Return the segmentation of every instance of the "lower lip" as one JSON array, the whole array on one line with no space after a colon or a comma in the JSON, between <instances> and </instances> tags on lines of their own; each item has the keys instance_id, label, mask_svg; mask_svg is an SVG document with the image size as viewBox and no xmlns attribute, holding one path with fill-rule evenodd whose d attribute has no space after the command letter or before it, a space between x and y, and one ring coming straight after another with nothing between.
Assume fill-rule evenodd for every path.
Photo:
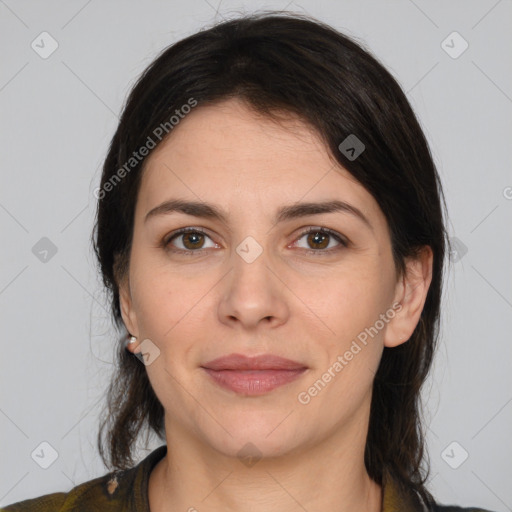
<instances>
[{"instance_id":1,"label":"lower lip","mask_svg":"<svg viewBox=\"0 0 512 512\"><path fill-rule=\"evenodd\" d=\"M222 387L233 391L240 394L256 396L265 394L279 387L295 380L305 372L306 368L294 370L220 370L216 371L207 368L203 368L212 378L216 383Z\"/></svg>"}]
</instances>

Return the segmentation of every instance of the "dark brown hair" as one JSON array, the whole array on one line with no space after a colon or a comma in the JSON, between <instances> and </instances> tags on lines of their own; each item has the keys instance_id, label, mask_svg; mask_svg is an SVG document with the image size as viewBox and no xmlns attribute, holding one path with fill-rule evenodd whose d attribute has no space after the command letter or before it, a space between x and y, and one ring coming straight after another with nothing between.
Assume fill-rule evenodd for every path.
<instances>
[{"instance_id":1,"label":"dark brown hair","mask_svg":"<svg viewBox=\"0 0 512 512\"><path fill-rule=\"evenodd\" d=\"M126 167L134 152L155 138L155 129L170 122L171 115L192 99L203 105L235 97L243 100L255 111L269 117L284 113L297 115L320 135L329 151L375 198L388 222L395 265L400 276L405 269L404 258L416 255L421 247L427 245L433 249L433 276L419 323L408 342L393 348L385 348L374 380L369 427L365 451L365 464L370 477L381 485L387 472L404 488L412 489L430 504L432 497L425 487L429 469L424 446L420 391L430 369L438 337L443 268L447 240L443 217L444 200L440 181L425 137L407 98L394 78L361 44L312 17L276 11L253 14L226 21L192 35L166 48L145 70L130 93L104 163L93 242L104 283L109 293L114 321L118 328L124 328L119 306L119 284L127 275L136 201L145 158ZM100 453L107 467L122 469L133 464L133 449L141 431L152 432L164 439L163 409L149 382L144 365L124 348L124 340L120 338L116 371L109 390L106 412L98 437ZM356 159L339 150L339 146L349 135L355 135L366 147Z\"/></svg>"}]
</instances>

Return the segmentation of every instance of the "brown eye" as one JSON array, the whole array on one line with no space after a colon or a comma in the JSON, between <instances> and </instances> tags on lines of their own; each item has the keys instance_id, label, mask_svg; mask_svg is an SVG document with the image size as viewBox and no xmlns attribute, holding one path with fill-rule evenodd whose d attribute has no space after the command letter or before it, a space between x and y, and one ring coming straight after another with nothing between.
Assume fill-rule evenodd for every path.
<instances>
[{"instance_id":1,"label":"brown eye","mask_svg":"<svg viewBox=\"0 0 512 512\"><path fill-rule=\"evenodd\" d=\"M343 247L347 247L348 243L340 234L326 228L310 228L303 233L298 240L305 238L307 247L301 247L307 250L308 253L315 253L319 254L328 253L335 251Z\"/></svg>"},{"instance_id":2,"label":"brown eye","mask_svg":"<svg viewBox=\"0 0 512 512\"><path fill-rule=\"evenodd\" d=\"M186 248L191 250L201 248L204 243L204 235L196 232L192 232L181 235L182 237L183 244Z\"/></svg>"},{"instance_id":3,"label":"brown eye","mask_svg":"<svg viewBox=\"0 0 512 512\"><path fill-rule=\"evenodd\" d=\"M196 228L195 229L189 228L184 228L174 233L164 242L164 246L169 248L174 251L186 253L187 252L198 252L206 247L205 244L210 237L200 230ZM209 247L216 247L213 242Z\"/></svg>"},{"instance_id":4,"label":"brown eye","mask_svg":"<svg viewBox=\"0 0 512 512\"><path fill-rule=\"evenodd\" d=\"M329 241L330 235L320 232L312 232L307 235L307 240L311 247L315 249L325 249L329 245Z\"/></svg>"}]
</instances>

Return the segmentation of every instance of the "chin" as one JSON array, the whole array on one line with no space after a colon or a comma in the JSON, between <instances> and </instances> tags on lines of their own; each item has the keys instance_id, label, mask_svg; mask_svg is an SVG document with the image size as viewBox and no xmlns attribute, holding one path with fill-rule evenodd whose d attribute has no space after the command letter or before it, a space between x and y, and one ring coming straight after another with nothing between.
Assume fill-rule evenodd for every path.
<instances>
[{"instance_id":1,"label":"chin","mask_svg":"<svg viewBox=\"0 0 512 512\"><path fill-rule=\"evenodd\" d=\"M284 456L296 447L296 442L292 439L285 439L276 437L275 439L271 440L264 434L252 436L247 434L246 432L242 432L240 436L228 437L221 440L212 440L212 447L225 456L238 459L249 468L254 461L264 458L266 459Z\"/></svg>"},{"instance_id":2,"label":"chin","mask_svg":"<svg viewBox=\"0 0 512 512\"><path fill-rule=\"evenodd\" d=\"M296 448L301 442L299 436L299 429L290 429L291 425L286 426L282 423L286 415L281 414L278 421L274 421L274 415L266 421L260 412L251 424L251 418L245 417L225 424L230 435L223 429L216 429L215 434L205 432L206 441L217 451L228 457L242 458L247 457L277 457L285 455Z\"/></svg>"}]
</instances>

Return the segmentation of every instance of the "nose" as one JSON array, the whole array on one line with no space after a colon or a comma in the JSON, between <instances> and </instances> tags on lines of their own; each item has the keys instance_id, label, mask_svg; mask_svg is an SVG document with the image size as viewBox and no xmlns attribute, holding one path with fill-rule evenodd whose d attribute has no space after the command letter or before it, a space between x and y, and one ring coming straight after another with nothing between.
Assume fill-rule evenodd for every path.
<instances>
[{"instance_id":1,"label":"nose","mask_svg":"<svg viewBox=\"0 0 512 512\"><path fill-rule=\"evenodd\" d=\"M221 284L222 290L218 310L219 321L228 325L254 331L260 324L272 327L276 327L286 322L289 315L289 306L287 302L289 293L275 268L271 269L272 265L264 250L255 260L246 259L234 251L232 257L232 268Z\"/></svg>"}]
</instances>

